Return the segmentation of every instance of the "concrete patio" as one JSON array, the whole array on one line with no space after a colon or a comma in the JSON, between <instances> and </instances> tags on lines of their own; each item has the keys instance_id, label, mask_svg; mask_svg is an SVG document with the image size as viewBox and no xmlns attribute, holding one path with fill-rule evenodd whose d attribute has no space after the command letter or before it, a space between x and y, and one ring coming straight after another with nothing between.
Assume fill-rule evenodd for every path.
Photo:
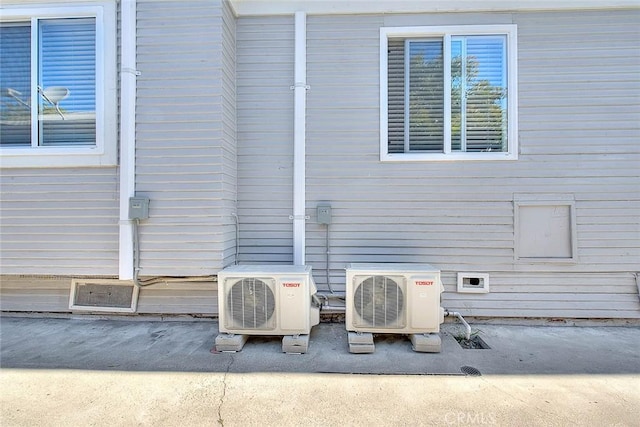
<instances>
[{"instance_id":1,"label":"concrete patio","mask_svg":"<svg viewBox=\"0 0 640 427\"><path fill-rule=\"evenodd\" d=\"M488 425L637 425L640 414L640 328L636 326L520 326L472 324L473 330L491 349L464 350L454 338L464 332L458 324L443 324L441 353L415 353L408 339L401 336L377 336L375 354L349 354L346 332L342 323L323 323L313 328L308 353L301 355L283 354L279 337L251 337L240 353L217 353L212 347L218 328L215 320L165 321L130 318L90 318L1 317L0 322L1 425L223 425L227 426L266 425Z\"/></svg>"}]
</instances>

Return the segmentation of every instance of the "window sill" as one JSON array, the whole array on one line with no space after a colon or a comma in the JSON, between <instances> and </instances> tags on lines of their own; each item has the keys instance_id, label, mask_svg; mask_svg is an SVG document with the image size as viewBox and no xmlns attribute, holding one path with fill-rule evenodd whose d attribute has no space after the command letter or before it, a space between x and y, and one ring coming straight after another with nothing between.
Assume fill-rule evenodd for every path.
<instances>
[{"instance_id":1,"label":"window sill","mask_svg":"<svg viewBox=\"0 0 640 427\"><path fill-rule=\"evenodd\" d=\"M531 265L538 264L578 264L579 260L577 258L570 258L540 257L516 257L515 259L516 263L521 264L527 264Z\"/></svg>"},{"instance_id":2,"label":"window sill","mask_svg":"<svg viewBox=\"0 0 640 427\"><path fill-rule=\"evenodd\" d=\"M419 162L442 161L501 161L508 160L512 161L518 158L517 153L499 153L482 152L478 153L451 153L447 154L443 153L397 153L391 154L382 152L380 160L383 162Z\"/></svg>"},{"instance_id":3,"label":"window sill","mask_svg":"<svg viewBox=\"0 0 640 427\"><path fill-rule=\"evenodd\" d=\"M39 168L52 167L86 167L117 166L117 156L115 152L111 152L95 147L36 147L22 148L18 147L12 148L9 147L0 149L0 167L5 168L26 168L35 167Z\"/></svg>"}]
</instances>

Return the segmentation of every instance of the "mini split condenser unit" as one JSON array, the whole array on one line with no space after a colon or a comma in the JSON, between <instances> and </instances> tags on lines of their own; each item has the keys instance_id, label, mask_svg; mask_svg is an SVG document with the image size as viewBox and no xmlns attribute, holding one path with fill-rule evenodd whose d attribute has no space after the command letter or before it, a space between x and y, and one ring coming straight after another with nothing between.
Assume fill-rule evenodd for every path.
<instances>
[{"instance_id":1,"label":"mini split condenser unit","mask_svg":"<svg viewBox=\"0 0 640 427\"><path fill-rule=\"evenodd\" d=\"M443 288L440 278L440 271L427 264L351 264L346 271L346 327L349 337L349 348L352 353L370 353L374 351L373 333L404 334L409 335L415 351L426 352L439 352L441 347L439 332L440 325L444 320L444 311L441 307L441 295Z\"/></svg>"},{"instance_id":2,"label":"mini split condenser unit","mask_svg":"<svg viewBox=\"0 0 640 427\"><path fill-rule=\"evenodd\" d=\"M228 267L218 274L219 334L216 339L216 350L221 351L237 351L241 350L249 335L283 335L282 348L285 353L305 353L308 346L308 335L313 325L319 324L319 307L314 301L316 287L313 280L310 266L260 266L249 265Z\"/></svg>"}]
</instances>

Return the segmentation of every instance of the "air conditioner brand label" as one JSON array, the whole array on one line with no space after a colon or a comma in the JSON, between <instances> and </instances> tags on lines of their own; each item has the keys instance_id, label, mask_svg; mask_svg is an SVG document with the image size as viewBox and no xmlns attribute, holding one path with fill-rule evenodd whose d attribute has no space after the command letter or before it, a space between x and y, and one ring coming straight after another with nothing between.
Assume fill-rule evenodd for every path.
<instances>
[{"instance_id":1,"label":"air conditioner brand label","mask_svg":"<svg viewBox=\"0 0 640 427\"><path fill-rule=\"evenodd\" d=\"M301 285L301 283L297 282L283 282L283 287L288 288L299 288Z\"/></svg>"},{"instance_id":2,"label":"air conditioner brand label","mask_svg":"<svg viewBox=\"0 0 640 427\"><path fill-rule=\"evenodd\" d=\"M415 281L415 283L417 286L432 286L434 283L434 281L430 280L419 280Z\"/></svg>"}]
</instances>

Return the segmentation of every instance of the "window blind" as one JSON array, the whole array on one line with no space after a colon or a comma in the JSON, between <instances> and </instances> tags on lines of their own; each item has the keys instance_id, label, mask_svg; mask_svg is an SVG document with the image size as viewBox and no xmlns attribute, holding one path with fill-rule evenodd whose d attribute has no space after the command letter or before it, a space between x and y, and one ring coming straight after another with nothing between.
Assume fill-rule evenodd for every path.
<instances>
[{"instance_id":1,"label":"window blind","mask_svg":"<svg viewBox=\"0 0 640 427\"><path fill-rule=\"evenodd\" d=\"M404 40L390 39L388 42L388 139L388 153L400 153L404 152L404 126L405 90L405 80L404 71L405 67L404 54Z\"/></svg>"},{"instance_id":2,"label":"window blind","mask_svg":"<svg viewBox=\"0 0 640 427\"><path fill-rule=\"evenodd\" d=\"M400 153L410 151L443 151L444 123L444 93L442 51L443 47L441 39L413 41L390 39L388 43L388 153Z\"/></svg>"},{"instance_id":3,"label":"window blind","mask_svg":"<svg viewBox=\"0 0 640 427\"><path fill-rule=\"evenodd\" d=\"M451 47L452 81L451 95L452 99L452 150L473 152L486 151L507 151L506 82L506 39L502 36L465 36L463 37L452 37Z\"/></svg>"},{"instance_id":4,"label":"window blind","mask_svg":"<svg viewBox=\"0 0 640 427\"><path fill-rule=\"evenodd\" d=\"M74 19L61 19L41 20L39 31L40 42L39 53L39 85L44 95L39 97L40 107L40 145L46 146L67 145L93 145L96 141L96 49L95 18L76 18ZM49 100L46 92L52 88L59 89L58 93L67 91L67 95L54 106L59 97Z\"/></svg>"},{"instance_id":5,"label":"window blind","mask_svg":"<svg viewBox=\"0 0 640 427\"><path fill-rule=\"evenodd\" d=\"M22 23L18 24L7 23L0 25L0 146L31 146L31 115L30 108L31 86L31 65L30 61L31 55L30 25Z\"/></svg>"},{"instance_id":6,"label":"window blind","mask_svg":"<svg viewBox=\"0 0 640 427\"><path fill-rule=\"evenodd\" d=\"M405 65L405 73L408 77L408 84L405 89L409 96L409 101L405 100L405 129L405 152L408 144L408 151L431 151L442 152L444 147L444 106L443 47L442 40L408 41L406 49L409 53L409 61ZM408 142L406 133L408 126Z\"/></svg>"}]
</instances>

